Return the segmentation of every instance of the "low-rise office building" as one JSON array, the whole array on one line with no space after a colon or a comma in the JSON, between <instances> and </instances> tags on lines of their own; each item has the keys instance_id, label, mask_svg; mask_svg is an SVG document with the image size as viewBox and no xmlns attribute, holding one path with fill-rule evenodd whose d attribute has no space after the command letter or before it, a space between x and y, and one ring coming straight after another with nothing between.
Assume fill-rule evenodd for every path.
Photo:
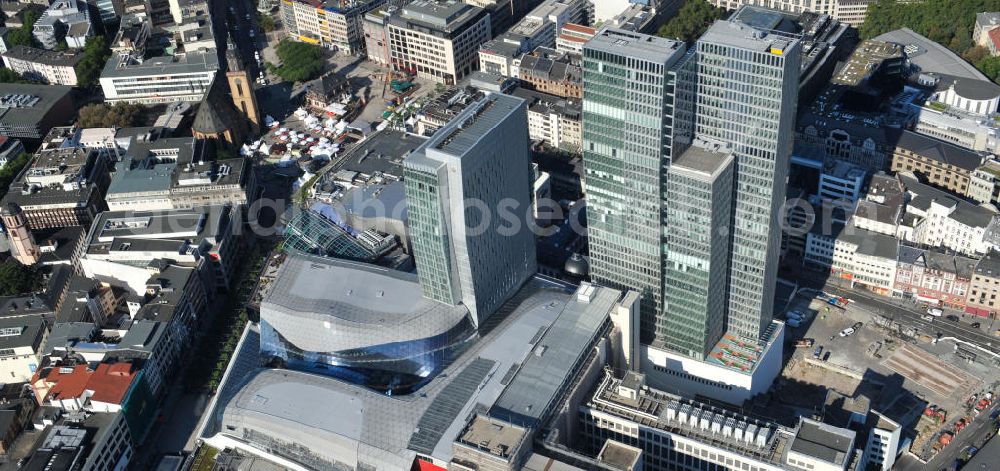
<instances>
[{"instance_id":1,"label":"low-rise office building","mask_svg":"<svg viewBox=\"0 0 1000 471\"><path fill-rule=\"evenodd\" d=\"M795 428L748 417L738 413L647 387L641 375L629 372L620 380L607 373L594 392L579 409L580 426L578 432L581 451L595 457L608 441L620 442L642 450L644 469L652 471L683 469L722 469L772 471L795 469L818 469L843 471L856 469L861 454L854 449L854 432L803 418Z\"/></svg>"},{"instance_id":2,"label":"low-rise office building","mask_svg":"<svg viewBox=\"0 0 1000 471\"><path fill-rule=\"evenodd\" d=\"M921 176L931 184L963 196L967 194L972 174L986 160L982 154L914 132L905 130L900 133L893 155L891 169L895 172L912 172Z\"/></svg>"},{"instance_id":3,"label":"low-rise office building","mask_svg":"<svg viewBox=\"0 0 1000 471\"><path fill-rule=\"evenodd\" d=\"M14 84L0 84L0 135L37 141L43 138L52 127L70 123L76 114L71 94L71 87L58 85Z\"/></svg>"},{"instance_id":4,"label":"low-rise office building","mask_svg":"<svg viewBox=\"0 0 1000 471\"><path fill-rule=\"evenodd\" d=\"M145 293L150 275L148 265L156 259L170 260L179 265L197 268L207 291L216 292L228 289L241 254L239 235L243 213L237 208L222 206L199 206L194 208L151 212L135 211L105 211L98 216L87 235L86 244L80 263L83 275L128 288L135 294Z\"/></svg>"},{"instance_id":5,"label":"low-rise office building","mask_svg":"<svg viewBox=\"0 0 1000 471\"><path fill-rule=\"evenodd\" d=\"M807 234L805 252L803 259L805 263L828 269L832 275L844 279L853 286L860 285L880 295L888 295L892 292L896 278L899 243L894 237L869 231L852 225L835 224L825 228L821 221Z\"/></svg>"},{"instance_id":6,"label":"low-rise office building","mask_svg":"<svg viewBox=\"0 0 1000 471\"><path fill-rule=\"evenodd\" d=\"M80 53L50 51L21 45L17 45L0 54L6 67L30 81L56 85L76 86L78 82L75 67L83 57Z\"/></svg>"},{"instance_id":7,"label":"low-rise office building","mask_svg":"<svg viewBox=\"0 0 1000 471\"><path fill-rule=\"evenodd\" d=\"M106 102L128 102L144 104L171 103L176 101L201 102L211 86L219 67L219 56L214 50L204 52L188 52L182 55L156 57L140 61L130 54L116 54L109 59L101 74L100 83L103 90Z\"/></svg>"},{"instance_id":8,"label":"low-rise office building","mask_svg":"<svg viewBox=\"0 0 1000 471\"><path fill-rule=\"evenodd\" d=\"M283 0L280 6L284 26L291 37L300 41L340 50L348 54L356 55L364 52L366 44L362 23L365 14L384 4L387 0L351 0L345 1L323 0ZM387 2L393 4L401 3L397 0Z\"/></svg>"},{"instance_id":9,"label":"low-rise office building","mask_svg":"<svg viewBox=\"0 0 1000 471\"><path fill-rule=\"evenodd\" d=\"M743 5L757 5L792 13L813 12L830 16L838 21L848 24L855 27L860 27L864 22L868 8L876 0L735 0L708 0L715 6L734 11Z\"/></svg>"},{"instance_id":10,"label":"low-rise office building","mask_svg":"<svg viewBox=\"0 0 1000 471\"><path fill-rule=\"evenodd\" d=\"M483 9L453 0L439 2L431 0L417 0L402 7L389 18L388 23L390 61L393 67L414 73L418 76L443 84L454 84L478 68L478 51L480 46L491 37L489 14Z\"/></svg>"},{"instance_id":11,"label":"low-rise office building","mask_svg":"<svg viewBox=\"0 0 1000 471\"><path fill-rule=\"evenodd\" d=\"M595 28L574 23L568 23L563 25L556 40L556 48L557 52L568 53L574 53L582 56L583 52L583 45L598 32Z\"/></svg>"},{"instance_id":12,"label":"low-rise office building","mask_svg":"<svg viewBox=\"0 0 1000 471\"><path fill-rule=\"evenodd\" d=\"M194 138L176 138L135 136L126 144L122 158L117 164L106 195L107 206L111 210L151 211L156 210L181 209L213 205L240 205L246 203L246 194L244 189L246 161L242 158L213 160L206 156L206 144Z\"/></svg>"},{"instance_id":13,"label":"low-rise office building","mask_svg":"<svg viewBox=\"0 0 1000 471\"><path fill-rule=\"evenodd\" d=\"M105 208L104 195L110 180L107 167L107 156L100 152L74 146L49 148L39 151L35 157L15 179L4 199L4 203L14 203L20 207L29 227L34 230L73 226L89 226L96 214Z\"/></svg>"}]
</instances>

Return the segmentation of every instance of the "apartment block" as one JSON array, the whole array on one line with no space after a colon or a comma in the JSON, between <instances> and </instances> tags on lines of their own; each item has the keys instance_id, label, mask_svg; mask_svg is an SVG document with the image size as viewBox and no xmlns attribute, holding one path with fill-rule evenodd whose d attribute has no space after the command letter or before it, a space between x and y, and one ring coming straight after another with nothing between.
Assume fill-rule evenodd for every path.
<instances>
[{"instance_id":1,"label":"apartment block","mask_svg":"<svg viewBox=\"0 0 1000 471\"><path fill-rule=\"evenodd\" d=\"M340 50L348 54L356 55L364 52L366 44L362 25L365 14L385 4L387 0L350 0L346 1L324 0L283 0L280 5L281 16L289 36L300 41ZM390 4L399 2L390 0Z\"/></svg>"},{"instance_id":2,"label":"apartment block","mask_svg":"<svg viewBox=\"0 0 1000 471\"><path fill-rule=\"evenodd\" d=\"M517 88L511 94L527 101L527 113L529 138L534 141L541 141L554 148L576 153L582 149L582 109L580 101L569 100L556 96L522 88Z\"/></svg>"},{"instance_id":3,"label":"apartment block","mask_svg":"<svg viewBox=\"0 0 1000 471\"><path fill-rule=\"evenodd\" d=\"M82 58L82 54L78 53L49 51L21 45L17 45L0 54L7 68L21 75L30 81L56 85L77 86L77 77L75 67Z\"/></svg>"},{"instance_id":4,"label":"apartment block","mask_svg":"<svg viewBox=\"0 0 1000 471\"><path fill-rule=\"evenodd\" d=\"M579 55L568 53L561 53L549 48L539 47L529 53L525 53L513 61L511 76L519 79L523 86L542 92L567 98L582 100L583 96L582 60Z\"/></svg>"},{"instance_id":5,"label":"apartment block","mask_svg":"<svg viewBox=\"0 0 1000 471\"><path fill-rule=\"evenodd\" d=\"M992 249L977 262L971 279L965 309L967 313L979 316L994 318L1000 313L1000 300L998 296L1000 292L1000 253Z\"/></svg>"},{"instance_id":6,"label":"apartment block","mask_svg":"<svg viewBox=\"0 0 1000 471\"><path fill-rule=\"evenodd\" d=\"M896 278L893 289L893 295L918 302L964 310L970 291L970 284L977 262L970 258L945 253L929 249L920 249L902 245L899 250Z\"/></svg>"}]
</instances>

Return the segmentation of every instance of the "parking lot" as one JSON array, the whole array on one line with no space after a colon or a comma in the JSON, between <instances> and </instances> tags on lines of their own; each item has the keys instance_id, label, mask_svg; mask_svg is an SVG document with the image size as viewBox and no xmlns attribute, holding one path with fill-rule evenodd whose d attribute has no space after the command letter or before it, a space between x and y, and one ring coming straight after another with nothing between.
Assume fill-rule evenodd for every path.
<instances>
[{"instance_id":1,"label":"parking lot","mask_svg":"<svg viewBox=\"0 0 1000 471\"><path fill-rule=\"evenodd\" d=\"M909 405L903 409L911 423L920 416L925 406L934 405L949 412L947 422L937 425L921 420L919 430L910 429L911 433L920 432L918 451L925 460L934 455L932 447L940 431L963 417L974 417L967 400L970 394L995 390L1000 371L990 355L981 351L976 361L970 361L967 353L959 352L955 342L948 340L936 342L932 331L926 327L935 323L953 323L941 317L914 327L908 336L885 328L873 320L881 317L879 312L873 312L861 303L849 302L843 310L815 297L816 291L802 290L794 297L787 309L797 311L805 317L798 327L786 325L787 361L776 395L787 405L828 400L828 391L834 391L848 398L856 398L861 394L871 399L870 408L877 410L897 409L901 399ZM813 345L807 348L793 348L799 339L813 339ZM863 325L848 337L839 334L859 322Z\"/></svg>"}]
</instances>

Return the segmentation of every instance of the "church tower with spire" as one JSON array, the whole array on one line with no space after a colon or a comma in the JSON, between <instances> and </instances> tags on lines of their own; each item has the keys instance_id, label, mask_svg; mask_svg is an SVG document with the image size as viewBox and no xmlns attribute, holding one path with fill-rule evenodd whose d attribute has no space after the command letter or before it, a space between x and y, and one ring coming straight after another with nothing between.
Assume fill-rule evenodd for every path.
<instances>
[{"instance_id":1,"label":"church tower with spire","mask_svg":"<svg viewBox=\"0 0 1000 471\"><path fill-rule=\"evenodd\" d=\"M252 81L240 58L235 44L230 36L228 40L226 55L228 67L226 74L232 99L235 106L250 123L251 133L256 134L260 132L260 118Z\"/></svg>"},{"instance_id":2,"label":"church tower with spire","mask_svg":"<svg viewBox=\"0 0 1000 471\"><path fill-rule=\"evenodd\" d=\"M20 207L14 203L9 203L0 213L3 223L6 228L10 246L13 257L24 265L33 265L39 261L40 257L40 250L31 233L28 227L26 219Z\"/></svg>"}]
</instances>

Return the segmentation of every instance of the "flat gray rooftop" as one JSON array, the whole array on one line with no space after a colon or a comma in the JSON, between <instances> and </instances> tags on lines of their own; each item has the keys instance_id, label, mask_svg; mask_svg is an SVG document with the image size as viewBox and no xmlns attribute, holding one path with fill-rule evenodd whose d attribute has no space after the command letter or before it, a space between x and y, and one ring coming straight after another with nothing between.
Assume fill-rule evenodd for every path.
<instances>
[{"instance_id":1,"label":"flat gray rooftop","mask_svg":"<svg viewBox=\"0 0 1000 471\"><path fill-rule=\"evenodd\" d=\"M842 465L851 457L855 432L831 426L826 424L803 420L791 444L790 450L799 453L833 464Z\"/></svg>"},{"instance_id":2,"label":"flat gray rooftop","mask_svg":"<svg viewBox=\"0 0 1000 471\"><path fill-rule=\"evenodd\" d=\"M720 151L722 149L715 149L692 145L671 161L671 168L675 167L699 173L709 177L713 177L727 166L733 161L733 157L730 152Z\"/></svg>"},{"instance_id":3,"label":"flat gray rooftop","mask_svg":"<svg viewBox=\"0 0 1000 471\"><path fill-rule=\"evenodd\" d=\"M584 45L585 50L592 50L627 56L661 64L668 64L685 52L684 42L610 27L601 30Z\"/></svg>"},{"instance_id":4,"label":"flat gray rooftop","mask_svg":"<svg viewBox=\"0 0 1000 471\"><path fill-rule=\"evenodd\" d=\"M189 52L182 56L163 56L147 59L140 64L128 61L117 55L113 55L107 62L101 74L101 78L117 78L166 75L197 74L220 69L217 53L213 50L206 52Z\"/></svg>"},{"instance_id":5,"label":"flat gray rooftop","mask_svg":"<svg viewBox=\"0 0 1000 471\"><path fill-rule=\"evenodd\" d=\"M718 20L713 23L697 42L718 44L763 52L768 52L774 49L781 50L783 54L787 54L786 50L798 44L800 35L768 29L773 22L765 15L761 17L753 15L756 20L747 23L738 20L744 9L758 10L751 7L744 7L730 20Z\"/></svg>"}]
</instances>

